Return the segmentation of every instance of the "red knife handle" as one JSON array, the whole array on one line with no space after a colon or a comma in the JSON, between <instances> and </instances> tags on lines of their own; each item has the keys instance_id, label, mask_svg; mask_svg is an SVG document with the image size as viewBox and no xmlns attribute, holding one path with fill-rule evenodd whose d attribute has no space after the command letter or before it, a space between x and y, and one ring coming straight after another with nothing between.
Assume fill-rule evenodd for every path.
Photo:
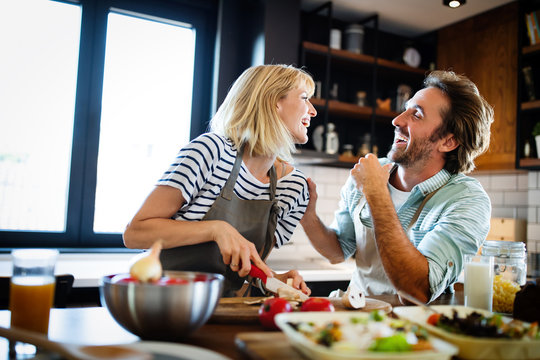
<instances>
[{"instance_id":1,"label":"red knife handle","mask_svg":"<svg viewBox=\"0 0 540 360\"><path fill-rule=\"evenodd\" d=\"M252 263L251 268L249 275L252 277L261 279L263 283L266 283L267 277L267 275L259 268L255 265L253 264Z\"/></svg>"}]
</instances>

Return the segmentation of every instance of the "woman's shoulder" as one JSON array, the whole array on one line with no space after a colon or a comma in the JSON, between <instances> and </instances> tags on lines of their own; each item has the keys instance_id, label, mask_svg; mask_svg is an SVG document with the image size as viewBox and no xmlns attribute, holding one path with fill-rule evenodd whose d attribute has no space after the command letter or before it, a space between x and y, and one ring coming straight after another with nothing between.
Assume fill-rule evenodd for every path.
<instances>
[{"instance_id":1,"label":"woman's shoulder","mask_svg":"<svg viewBox=\"0 0 540 360\"><path fill-rule=\"evenodd\" d=\"M300 188L307 188L307 176L299 169L291 164L287 164L287 171L285 175L278 179L278 183L288 184L288 186L293 185Z\"/></svg>"},{"instance_id":2,"label":"woman's shoulder","mask_svg":"<svg viewBox=\"0 0 540 360\"><path fill-rule=\"evenodd\" d=\"M221 135L210 132L208 133L204 133L193 139L185 149L187 150L200 152L206 157L216 158L218 159L236 157L237 150L233 143L227 138Z\"/></svg>"}]
</instances>

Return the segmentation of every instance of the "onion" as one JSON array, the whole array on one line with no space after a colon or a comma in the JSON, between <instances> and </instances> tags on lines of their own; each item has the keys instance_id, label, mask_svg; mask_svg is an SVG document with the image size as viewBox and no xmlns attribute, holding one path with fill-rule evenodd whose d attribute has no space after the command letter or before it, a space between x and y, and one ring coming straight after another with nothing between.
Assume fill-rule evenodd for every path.
<instances>
[{"instance_id":1,"label":"onion","mask_svg":"<svg viewBox=\"0 0 540 360\"><path fill-rule=\"evenodd\" d=\"M162 240L160 239L153 244L149 251L143 253L134 258L134 262L132 264L130 268L130 276L142 282L158 281L162 275L162 266L159 257L162 247Z\"/></svg>"},{"instance_id":2,"label":"onion","mask_svg":"<svg viewBox=\"0 0 540 360\"><path fill-rule=\"evenodd\" d=\"M365 307L366 303L365 295L358 288L352 284L350 284L347 290L342 297L342 301L343 305L347 308L359 309Z\"/></svg>"}]
</instances>

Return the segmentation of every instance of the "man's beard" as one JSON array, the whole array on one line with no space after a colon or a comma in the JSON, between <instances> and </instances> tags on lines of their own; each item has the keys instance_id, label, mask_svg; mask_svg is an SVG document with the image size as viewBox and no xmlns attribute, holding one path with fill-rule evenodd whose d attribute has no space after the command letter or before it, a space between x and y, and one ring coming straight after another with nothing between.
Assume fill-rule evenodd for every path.
<instances>
[{"instance_id":1,"label":"man's beard","mask_svg":"<svg viewBox=\"0 0 540 360\"><path fill-rule=\"evenodd\" d=\"M411 147L406 147L405 149L397 148L394 144L388 153L387 156L391 161L404 167L409 168L415 165L415 164L424 163L431 158L434 141L429 137L428 137L414 143L413 143Z\"/></svg>"}]
</instances>

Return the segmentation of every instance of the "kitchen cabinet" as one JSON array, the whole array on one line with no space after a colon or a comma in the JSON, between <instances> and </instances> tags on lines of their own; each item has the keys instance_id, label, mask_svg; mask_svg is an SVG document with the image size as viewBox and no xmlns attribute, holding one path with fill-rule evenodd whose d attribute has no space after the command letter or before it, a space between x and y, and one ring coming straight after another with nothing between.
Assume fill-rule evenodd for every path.
<instances>
[{"instance_id":1,"label":"kitchen cabinet","mask_svg":"<svg viewBox=\"0 0 540 360\"><path fill-rule=\"evenodd\" d=\"M518 168L532 169L540 170L540 140L537 144L533 135L532 131L536 124L540 122L540 39L535 41L531 41L527 24L526 15L536 11L537 20L540 15L540 0L520 1L519 17L518 46L519 46L518 71L518 96L516 141L518 145L516 160L516 164Z\"/></svg>"},{"instance_id":2,"label":"kitchen cabinet","mask_svg":"<svg viewBox=\"0 0 540 360\"><path fill-rule=\"evenodd\" d=\"M339 139L339 154L343 153L344 145L352 149L352 156L340 156L337 166L350 166L350 162L356 162L359 151L367 150L384 156L392 144L394 131L391 121L401 112L396 104L403 103L402 98L398 99L398 87L403 84L410 88L406 96L411 97L421 86L430 65L434 67L435 51L435 39L431 34L415 39L411 39L383 32L378 29L378 18L376 14L356 22L364 27L363 46L361 53L345 50L347 28L352 24L332 17L332 3L329 2L314 10L302 14L302 40L300 48L300 64L309 72L320 87L311 101L318 111L318 116L312 119L308 144L304 145L304 149L325 151L328 124L333 123ZM407 65L402 61L404 50L412 46L419 51L421 58L420 66L416 67ZM329 47L331 29L337 29L341 32L343 45L339 48ZM358 101L359 92L365 93L365 99ZM386 102L387 107L378 106L377 100Z\"/></svg>"},{"instance_id":3,"label":"kitchen cabinet","mask_svg":"<svg viewBox=\"0 0 540 360\"><path fill-rule=\"evenodd\" d=\"M518 35L518 1L508 4L446 27L439 30L437 35L437 64L439 69L450 69L459 74L466 75L476 84L480 92L484 97L494 108L494 121L491 127L491 139L488 151L474 160L478 170L511 170L516 168L516 152L522 147L516 144L516 137L517 125L516 117L518 81L518 45L516 40Z\"/></svg>"}]
</instances>

